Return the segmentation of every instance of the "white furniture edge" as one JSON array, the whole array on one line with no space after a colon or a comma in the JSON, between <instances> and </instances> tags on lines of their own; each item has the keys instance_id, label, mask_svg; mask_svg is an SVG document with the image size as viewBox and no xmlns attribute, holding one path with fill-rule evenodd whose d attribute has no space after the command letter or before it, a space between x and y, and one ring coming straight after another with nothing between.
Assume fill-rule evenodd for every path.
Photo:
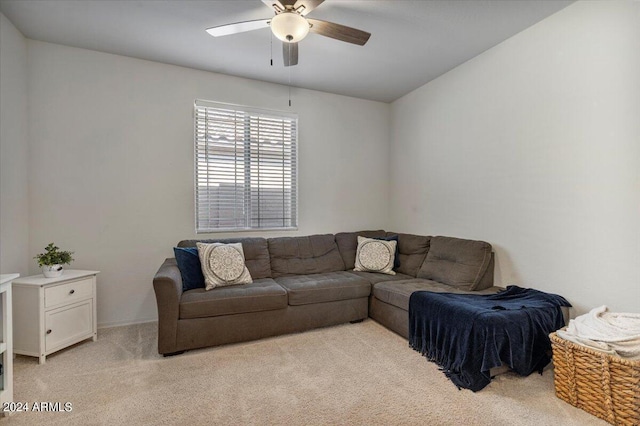
<instances>
[{"instance_id":1,"label":"white furniture edge","mask_svg":"<svg viewBox=\"0 0 640 426\"><path fill-rule=\"evenodd\" d=\"M30 276L17 279L14 279L14 285L39 286L43 286L56 283L62 281L66 281L99 274L101 271L83 270L66 270L66 268L60 277L52 278L46 278L43 274Z\"/></svg>"},{"instance_id":2,"label":"white furniture edge","mask_svg":"<svg viewBox=\"0 0 640 426\"><path fill-rule=\"evenodd\" d=\"M13 352L12 339L13 335L12 312L12 281L21 275L15 274L4 274L0 275L0 295L2 299L2 341L0 344L0 356L2 359L4 373L2 379L2 390L0 390L0 407L4 406L5 403L13 401ZM0 411L0 415L10 414L10 412L4 412Z\"/></svg>"}]
</instances>

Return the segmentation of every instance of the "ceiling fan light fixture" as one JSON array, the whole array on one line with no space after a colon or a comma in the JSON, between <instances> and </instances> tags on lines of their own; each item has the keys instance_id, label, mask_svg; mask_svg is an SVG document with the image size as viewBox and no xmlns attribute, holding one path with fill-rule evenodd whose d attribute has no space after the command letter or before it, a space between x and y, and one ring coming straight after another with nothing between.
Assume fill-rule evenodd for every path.
<instances>
[{"instance_id":1,"label":"ceiling fan light fixture","mask_svg":"<svg viewBox=\"0 0 640 426\"><path fill-rule=\"evenodd\" d=\"M305 38L309 31L310 26L307 20L296 12L284 12L275 16L271 20L270 24L273 34L279 39L284 42L295 43L300 41Z\"/></svg>"}]
</instances>

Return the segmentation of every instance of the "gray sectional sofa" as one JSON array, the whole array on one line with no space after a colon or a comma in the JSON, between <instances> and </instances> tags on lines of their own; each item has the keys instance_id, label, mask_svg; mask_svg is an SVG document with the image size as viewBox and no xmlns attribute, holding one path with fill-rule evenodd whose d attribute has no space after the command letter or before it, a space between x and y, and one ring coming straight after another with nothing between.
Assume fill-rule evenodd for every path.
<instances>
[{"instance_id":1,"label":"gray sectional sofa","mask_svg":"<svg viewBox=\"0 0 640 426\"><path fill-rule=\"evenodd\" d=\"M408 337L408 304L411 293L419 290L462 293L495 293L501 289L493 286L494 259L490 243L446 237L434 237L395 233L378 230L298 237L229 239L223 240L187 240L179 242L178 247L193 247L197 241L242 242L247 266L253 279L253 284L219 287L211 290L197 289L183 291L182 278L175 259L166 259L153 279L158 309L158 352L168 355L192 349L251 340L349 322L356 322L370 317L404 337ZM397 236L400 264L393 275L353 271L357 246L357 237L382 238Z\"/></svg>"}]
</instances>

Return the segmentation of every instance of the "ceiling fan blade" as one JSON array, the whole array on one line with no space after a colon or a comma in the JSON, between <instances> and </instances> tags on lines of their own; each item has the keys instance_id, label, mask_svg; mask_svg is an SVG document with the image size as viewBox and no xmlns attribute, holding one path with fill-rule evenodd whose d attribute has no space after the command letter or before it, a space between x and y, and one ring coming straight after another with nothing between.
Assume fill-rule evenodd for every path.
<instances>
[{"instance_id":1,"label":"ceiling fan blade","mask_svg":"<svg viewBox=\"0 0 640 426\"><path fill-rule=\"evenodd\" d=\"M265 28L269 28L269 23L271 19L263 19L259 20L247 21L213 27L206 30L212 36L216 37L234 34L244 32Z\"/></svg>"},{"instance_id":2,"label":"ceiling fan blade","mask_svg":"<svg viewBox=\"0 0 640 426\"><path fill-rule=\"evenodd\" d=\"M294 5L294 9L297 11L300 6L304 6L304 9L300 10L300 14L304 16L306 15L317 7L325 1L323 0L297 0Z\"/></svg>"},{"instance_id":3,"label":"ceiling fan blade","mask_svg":"<svg viewBox=\"0 0 640 426\"><path fill-rule=\"evenodd\" d=\"M285 67L290 66L294 66L298 64L298 43L289 43L283 42L283 53L284 65Z\"/></svg>"},{"instance_id":4,"label":"ceiling fan blade","mask_svg":"<svg viewBox=\"0 0 640 426\"><path fill-rule=\"evenodd\" d=\"M312 24L310 31L317 34L336 39L342 41L359 45L365 45L371 35L370 33L335 23L308 18L305 19Z\"/></svg>"}]
</instances>

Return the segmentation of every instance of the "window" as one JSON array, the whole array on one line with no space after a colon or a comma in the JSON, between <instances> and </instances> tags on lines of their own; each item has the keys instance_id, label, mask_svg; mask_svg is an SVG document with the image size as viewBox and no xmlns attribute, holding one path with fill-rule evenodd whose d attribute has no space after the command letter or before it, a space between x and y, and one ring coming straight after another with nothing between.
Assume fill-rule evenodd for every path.
<instances>
[{"instance_id":1,"label":"window","mask_svg":"<svg viewBox=\"0 0 640 426\"><path fill-rule=\"evenodd\" d=\"M195 100L195 173L196 233L223 231L265 229L295 229L297 225L297 115L282 112L261 110L238 106Z\"/></svg>"}]
</instances>

